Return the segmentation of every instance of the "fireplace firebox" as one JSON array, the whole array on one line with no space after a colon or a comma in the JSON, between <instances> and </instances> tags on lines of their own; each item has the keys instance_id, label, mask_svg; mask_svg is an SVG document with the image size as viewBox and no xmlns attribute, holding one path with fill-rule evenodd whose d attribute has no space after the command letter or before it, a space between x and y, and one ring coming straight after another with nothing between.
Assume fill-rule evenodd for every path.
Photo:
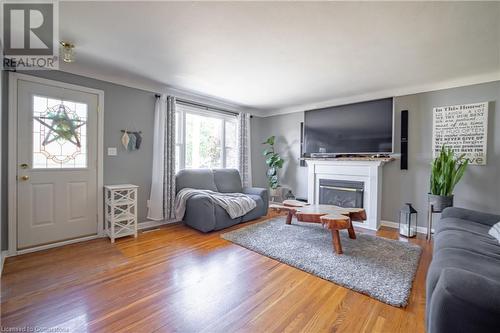
<instances>
[{"instance_id":1,"label":"fireplace firebox","mask_svg":"<svg viewBox=\"0 0 500 333\"><path fill-rule=\"evenodd\" d=\"M364 190L364 183L355 181L334 180L328 179L319 179L319 204L325 204L334 205L346 208L364 208L363 204Z\"/></svg>"}]
</instances>

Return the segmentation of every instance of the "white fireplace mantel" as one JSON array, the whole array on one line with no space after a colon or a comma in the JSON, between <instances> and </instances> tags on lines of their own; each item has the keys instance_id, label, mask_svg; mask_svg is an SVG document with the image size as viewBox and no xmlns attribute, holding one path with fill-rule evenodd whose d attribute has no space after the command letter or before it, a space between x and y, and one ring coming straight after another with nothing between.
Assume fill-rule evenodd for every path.
<instances>
[{"instance_id":1,"label":"white fireplace mantel","mask_svg":"<svg viewBox=\"0 0 500 333\"><path fill-rule=\"evenodd\" d=\"M364 182L364 208L367 214L367 219L364 223L356 222L352 223L356 226L374 230L378 230L380 226L381 213L382 175L382 166L387 162L393 159L370 159L364 160L350 159L346 160L326 159L307 159L308 171L308 202L311 204L319 204L319 183L320 179L355 181Z\"/></svg>"}]
</instances>

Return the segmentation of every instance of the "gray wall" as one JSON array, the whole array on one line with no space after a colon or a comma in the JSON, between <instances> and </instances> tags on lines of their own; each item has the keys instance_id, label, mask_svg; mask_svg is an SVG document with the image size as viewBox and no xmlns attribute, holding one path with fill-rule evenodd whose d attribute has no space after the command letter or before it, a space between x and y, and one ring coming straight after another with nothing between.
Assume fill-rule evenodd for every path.
<instances>
[{"instance_id":1,"label":"gray wall","mask_svg":"<svg viewBox=\"0 0 500 333\"><path fill-rule=\"evenodd\" d=\"M482 84L397 97L395 99L395 152L400 152L400 110L409 110L409 170L400 170L398 160L385 165L383 171L382 220L397 221L398 212L403 203L412 202L419 213L419 226L426 226L426 194L429 188L430 163L432 158L431 150L432 130L432 107L459 104L489 101L488 162L486 166L470 166L463 179L455 190L455 205L490 212L500 213L500 134L500 117L496 114L497 102L500 98L500 81ZM262 118L253 117L252 140L253 146L252 165L253 181L255 186L266 186L264 159L260 153L263 140L270 135L276 135L278 149L288 161L280 174L282 184L290 186L298 197L307 197L307 168L298 167L300 123L303 119L303 111L291 114Z\"/></svg>"},{"instance_id":2,"label":"gray wall","mask_svg":"<svg viewBox=\"0 0 500 333\"><path fill-rule=\"evenodd\" d=\"M105 151L104 162L104 172L103 176L104 184L110 184L131 183L140 186L138 193L138 222L146 221L147 209L146 203L149 197L151 180L153 141L154 106L155 100L154 93L144 91L68 73L56 71L37 71L29 74L45 78L102 90L104 91L104 147ZM142 131L143 139L141 147L138 151L127 152L120 143L121 134L120 130L125 129ZM6 235L7 221L5 217L6 211L2 218L2 238L3 249L7 244ZM6 122L8 110L4 106L3 113L4 126L2 130L5 148L7 131ZM107 147L118 147L118 156L107 156ZM2 161L7 161L7 150L3 150ZM5 183L2 183L2 189L6 189Z\"/></svg>"},{"instance_id":3,"label":"gray wall","mask_svg":"<svg viewBox=\"0 0 500 333\"><path fill-rule=\"evenodd\" d=\"M254 116L251 123L252 153L252 180L254 185L259 186L267 187L267 183L266 172L267 168L262 151L266 148L262 144L269 136L276 135L276 151L282 155L286 162L279 173L281 185L290 187L297 197L307 198L307 167L299 167L300 147L300 123L304 118L304 112L297 112L280 116L276 116L263 118Z\"/></svg>"}]
</instances>

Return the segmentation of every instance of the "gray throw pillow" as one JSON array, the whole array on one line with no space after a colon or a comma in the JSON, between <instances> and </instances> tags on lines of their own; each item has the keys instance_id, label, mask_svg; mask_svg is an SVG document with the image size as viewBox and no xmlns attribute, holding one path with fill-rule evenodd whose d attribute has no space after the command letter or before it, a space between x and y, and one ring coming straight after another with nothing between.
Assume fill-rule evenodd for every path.
<instances>
[{"instance_id":1,"label":"gray throw pillow","mask_svg":"<svg viewBox=\"0 0 500 333\"><path fill-rule=\"evenodd\" d=\"M497 239L499 242L500 244L500 222L499 222L492 226L488 233L493 237Z\"/></svg>"}]
</instances>

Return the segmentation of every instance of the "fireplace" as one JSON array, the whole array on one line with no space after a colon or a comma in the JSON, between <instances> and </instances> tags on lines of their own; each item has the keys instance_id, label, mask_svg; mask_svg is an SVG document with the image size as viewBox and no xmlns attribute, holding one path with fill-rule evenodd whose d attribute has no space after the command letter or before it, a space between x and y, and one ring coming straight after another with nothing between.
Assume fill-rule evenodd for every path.
<instances>
[{"instance_id":1,"label":"fireplace","mask_svg":"<svg viewBox=\"0 0 500 333\"><path fill-rule=\"evenodd\" d=\"M311 204L318 204L328 202L328 197L324 197L320 200L320 179L323 186L340 187L346 186L332 186L324 181L343 181L356 182L364 187L358 186L354 188L358 191L349 191L351 195L356 194L359 200L363 200L361 205L358 200L357 204L366 210L367 220L362 223L354 221L353 226L375 230L379 229L381 221L381 203L383 176L382 167L385 163L391 161L390 159L366 159L362 160L348 159L308 159L306 162L308 166L308 202ZM323 187L323 192L328 189ZM327 191L324 196L329 195Z\"/></svg>"},{"instance_id":2,"label":"fireplace","mask_svg":"<svg viewBox=\"0 0 500 333\"><path fill-rule=\"evenodd\" d=\"M334 205L347 208L364 208L363 202L364 194L364 182L339 180L325 179L319 179L319 203L322 204Z\"/></svg>"}]
</instances>

